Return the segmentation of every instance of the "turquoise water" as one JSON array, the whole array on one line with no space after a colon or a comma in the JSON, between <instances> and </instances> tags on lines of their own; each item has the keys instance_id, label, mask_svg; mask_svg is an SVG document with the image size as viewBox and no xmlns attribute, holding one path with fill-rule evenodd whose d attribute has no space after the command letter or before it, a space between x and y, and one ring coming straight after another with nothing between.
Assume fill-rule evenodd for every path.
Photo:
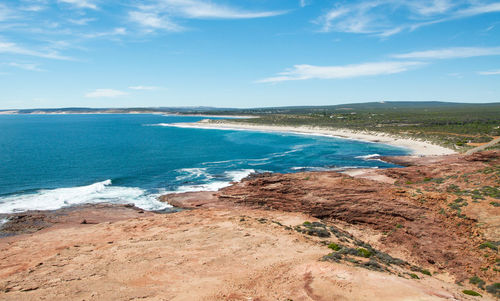
<instances>
[{"instance_id":1,"label":"turquoise water","mask_svg":"<svg viewBox=\"0 0 500 301\"><path fill-rule=\"evenodd\" d=\"M376 160L369 160L369 154L398 155L406 154L407 150L385 145L325 137L293 134L227 130L177 128L160 124L199 121L202 117L185 117L142 114L136 115L0 115L0 213L18 212L33 209L55 209L76 204L102 202L133 203L142 208L152 210L166 209L166 205L155 200L161 193L206 190L216 190L255 172L291 172L317 170L334 170L344 167L365 167L382 168L395 166Z\"/></svg>"}]
</instances>

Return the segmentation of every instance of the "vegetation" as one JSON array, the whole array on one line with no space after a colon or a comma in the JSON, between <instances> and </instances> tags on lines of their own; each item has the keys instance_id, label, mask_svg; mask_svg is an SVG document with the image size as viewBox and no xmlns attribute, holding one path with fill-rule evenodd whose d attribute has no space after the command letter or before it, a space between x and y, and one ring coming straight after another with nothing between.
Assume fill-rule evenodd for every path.
<instances>
[{"instance_id":1,"label":"vegetation","mask_svg":"<svg viewBox=\"0 0 500 301\"><path fill-rule=\"evenodd\" d=\"M479 247L481 249L483 249L488 248L493 250L498 251L498 247L496 243L492 242L486 242L482 243Z\"/></svg>"},{"instance_id":2,"label":"vegetation","mask_svg":"<svg viewBox=\"0 0 500 301\"><path fill-rule=\"evenodd\" d=\"M475 296L479 296L482 297L482 295L472 290L463 290L462 292L467 295Z\"/></svg>"},{"instance_id":3,"label":"vegetation","mask_svg":"<svg viewBox=\"0 0 500 301\"><path fill-rule=\"evenodd\" d=\"M488 286L486 286L486 291L491 294L492 294L498 298L500 298L500 283L495 283Z\"/></svg>"},{"instance_id":4,"label":"vegetation","mask_svg":"<svg viewBox=\"0 0 500 301\"><path fill-rule=\"evenodd\" d=\"M328 245L328 249L329 248L335 251L339 251L341 248L342 247L335 243L331 243Z\"/></svg>"},{"instance_id":5,"label":"vegetation","mask_svg":"<svg viewBox=\"0 0 500 301\"><path fill-rule=\"evenodd\" d=\"M364 248L358 248L357 251L360 257L361 256L367 258L371 257L373 254L372 252Z\"/></svg>"},{"instance_id":6,"label":"vegetation","mask_svg":"<svg viewBox=\"0 0 500 301\"><path fill-rule=\"evenodd\" d=\"M469 279L469 281L470 283L475 285L481 289L484 289L485 281L480 278L476 276L474 276Z\"/></svg>"},{"instance_id":7,"label":"vegetation","mask_svg":"<svg viewBox=\"0 0 500 301\"><path fill-rule=\"evenodd\" d=\"M431 272L427 270L423 269L422 268L421 273L429 276L432 276Z\"/></svg>"},{"instance_id":8,"label":"vegetation","mask_svg":"<svg viewBox=\"0 0 500 301\"><path fill-rule=\"evenodd\" d=\"M383 132L398 135L407 135L426 140L449 147L465 150L472 147L466 143L483 143L491 141L493 137L500 136L500 104L461 104L430 102L386 102L317 107L300 107L249 109L224 113L252 115L258 115L259 118L233 120L232 122L240 122L256 124L291 126L316 126L330 128L345 128L362 131L366 130Z\"/></svg>"}]
</instances>

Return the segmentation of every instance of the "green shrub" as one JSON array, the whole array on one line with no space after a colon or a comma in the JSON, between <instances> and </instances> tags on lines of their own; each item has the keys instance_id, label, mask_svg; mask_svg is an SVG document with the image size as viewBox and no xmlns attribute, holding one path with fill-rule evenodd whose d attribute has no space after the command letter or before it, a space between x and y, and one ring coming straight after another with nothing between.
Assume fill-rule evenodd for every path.
<instances>
[{"instance_id":1,"label":"green shrub","mask_svg":"<svg viewBox=\"0 0 500 301\"><path fill-rule=\"evenodd\" d=\"M463 290L462 292L467 295L475 296L479 296L482 297L482 295L472 290Z\"/></svg>"},{"instance_id":2,"label":"green shrub","mask_svg":"<svg viewBox=\"0 0 500 301\"><path fill-rule=\"evenodd\" d=\"M485 287L487 292L492 294L498 298L500 297L500 283L495 283Z\"/></svg>"},{"instance_id":3,"label":"green shrub","mask_svg":"<svg viewBox=\"0 0 500 301\"><path fill-rule=\"evenodd\" d=\"M421 279L418 277L419 276L413 273L410 273L409 276L414 279Z\"/></svg>"},{"instance_id":4,"label":"green shrub","mask_svg":"<svg viewBox=\"0 0 500 301\"><path fill-rule=\"evenodd\" d=\"M429 276L432 276L431 272L425 269L423 269L422 268L421 273Z\"/></svg>"},{"instance_id":5,"label":"green shrub","mask_svg":"<svg viewBox=\"0 0 500 301\"><path fill-rule=\"evenodd\" d=\"M310 226L313 224L311 222L307 221L306 221L302 224L305 226Z\"/></svg>"},{"instance_id":6,"label":"green shrub","mask_svg":"<svg viewBox=\"0 0 500 301\"><path fill-rule=\"evenodd\" d=\"M328 249L329 248L335 251L339 251L341 248L342 247L335 243L331 243L328 245Z\"/></svg>"},{"instance_id":7,"label":"green shrub","mask_svg":"<svg viewBox=\"0 0 500 301\"><path fill-rule=\"evenodd\" d=\"M469 281L470 283L475 285L482 289L484 289L485 281L478 277L476 276L474 276L469 279Z\"/></svg>"},{"instance_id":8,"label":"green shrub","mask_svg":"<svg viewBox=\"0 0 500 301\"><path fill-rule=\"evenodd\" d=\"M479 247L481 249L489 248L493 250L498 251L498 247L492 242L486 242L482 243Z\"/></svg>"},{"instance_id":9,"label":"green shrub","mask_svg":"<svg viewBox=\"0 0 500 301\"><path fill-rule=\"evenodd\" d=\"M361 256L367 258L371 257L373 254L372 252L364 248L358 248L357 251L359 256Z\"/></svg>"}]
</instances>

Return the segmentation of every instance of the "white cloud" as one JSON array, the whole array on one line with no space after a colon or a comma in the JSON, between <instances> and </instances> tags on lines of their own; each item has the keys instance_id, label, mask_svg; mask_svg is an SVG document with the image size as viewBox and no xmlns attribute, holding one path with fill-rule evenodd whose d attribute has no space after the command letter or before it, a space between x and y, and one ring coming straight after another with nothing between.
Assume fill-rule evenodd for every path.
<instances>
[{"instance_id":1,"label":"white cloud","mask_svg":"<svg viewBox=\"0 0 500 301\"><path fill-rule=\"evenodd\" d=\"M26 6L20 7L21 10L31 12L38 12L43 10L47 8L45 6L37 5L29 5L31 6Z\"/></svg>"},{"instance_id":2,"label":"white cloud","mask_svg":"<svg viewBox=\"0 0 500 301\"><path fill-rule=\"evenodd\" d=\"M331 31L362 34L369 34L386 37L405 31L410 31L422 27L457 19L465 18L488 13L500 12L500 3L486 3L478 1L453 0L422 0L416 1L404 0L400 1L394 0L364 0L360 1L350 1L345 4L338 4L315 21L320 25L323 32L331 32Z\"/></svg>"},{"instance_id":3,"label":"white cloud","mask_svg":"<svg viewBox=\"0 0 500 301\"><path fill-rule=\"evenodd\" d=\"M407 62L390 61L386 62L381 62L357 64L341 66L324 66L302 65L296 65L292 68L278 74L278 76L263 79L256 82L260 83L270 83L294 80L321 79L339 79L359 77L368 76L383 75L399 73L406 71L415 66L422 65L420 62Z\"/></svg>"},{"instance_id":4,"label":"white cloud","mask_svg":"<svg viewBox=\"0 0 500 301\"><path fill-rule=\"evenodd\" d=\"M22 69L32 71L45 71L41 69L39 69L37 64L25 63L20 63L13 62L5 64L12 67L13 67Z\"/></svg>"},{"instance_id":5,"label":"white cloud","mask_svg":"<svg viewBox=\"0 0 500 301\"><path fill-rule=\"evenodd\" d=\"M484 4L476 5L460 11L456 14L459 16L467 17L482 14L489 13L500 12L500 3L492 3L490 4Z\"/></svg>"},{"instance_id":6,"label":"white cloud","mask_svg":"<svg viewBox=\"0 0 500 301\"><path fill-rule=\"evenodd\" d=\"M281 11L264 11L256 12L243 10L232 7L217 4L208 1L192 0L163 0L157 2L156 8L166 12L189 18L198 19L243 19L260 18L276 16L286 12Z\"/></svg>"},{"instance_id":7,"label":"white cloud","mask_svg":"<svg viewBox=\"0 0 500 301\"><path fill-rule=\"evenodd\" d=\"M78 8L82 8L97 9L97 6L93 3L91 1L85 0L59 0L59 2L69 4L74 6Z\"/></svg>"},{"instance_id":8,"label":"white cloud","mask_svg":"<svg viewBox=\"0 0 500 301\"><path fill-rule=\"evenodd\" d=\"M498 70L486 71L482 71L478 72L478 74L483 75L500 75L500 69Z\"/></svg>"},{"instance_id":9,"label":"white cloud","mask_svg":"<svg viewBox=\"0 0 500 301\"><path fill-rule=\"evenodd\" d=\"M28 49L20 46L14 43L8 42L0 42L0 53L8 53L12 54L21 55L31 56L44 58L60 60L71 60L71 58L61 55L57 52L52 50L45 52L34 50Z\"/></svg>"},{"instance_id":10,"label":"white cloud","mask_svg":"<svg viewBox=\"0 0 500 301\"><path fill-rule=\"evenodd\" d=\"M147 90L152 91L150 90L155 90L159 89L159 87L153 86L130 86L129 89L136 90Z\"/></svg>"},{"instance_id":11,"label":"white cloud","mask_svg":"<svg viewBox=\"0 0 500 301\"><path fill-rule=\"evenodd\" d=\"M174 32L183 31L184 29L183 27L171 21L169 16L160 16L153 12L149 12L133 11L129 13L130 19L135 22L142 26L151 28L156 29L161 29Z\"/></svg>"},{"instance_id":12,"label":"white cloud","mask_svg":"<svg viewBox=\"0 0 500 301\"><path fill-rule=\"evenodd\" d=\"M129 12L129 18L133 21L138 23L143 26L153 29L163 29L169 31L181 31L185 29L172 20L175 18L200 19L247 19L271 17L287 13L284 11L249 11L229 6L221 5L209 1L197 0L156 0L147 4L139 5L135 11Z\"/></svg>"},{"instance_id":13,"label":"white cloud","mask_svg":"<svg viewBox=\"0 0 500 301\"><path fill-rule=\"evenodd\" d=\"M83 37L88 38L95 38L111 36L115 36L126 35L127 33L127 32L126 28L120 27L107 32L97 32L83 35Z\"/></svg>"},{"instance_id":14,"label":"white cloud","mask_svg":"<svg viewBox=\"0 0 500 301\"><path fill-rule=\"evenodd\" d=\"M90 98L114 98L122 96L128 95L128 93L122 91L111 89L96 89L95 91L89 92L85 94L85 97Z\"/></svg>"},{"instance_id":15,"label":"white cloud","mask_svg":"<svg viewBox=\"0 0 500 301\"><path fill-rule=\"evenodd\" d=\"M80 19L69 19L68 21L73 24L78 25L87 25L87 24L96 20L95 18L82 18Z\"/></svg>"},{"instance_id":16,"label":"white cloud","mask_svg":"<svg viewBox=\"0 0 500 301\"><path fill-rule=\"evenodd\" d=\"M448 48L432 50L411 52L409 53L393 55L394 58L407 59L443 59L466 58L484 56L500 55L500 47L455 47L453 48Z\"/></svg>"},{"instance_id":17,"label":"white cloud","mask_svg":"<svg viewBox=\"0 0 500 301\"><path fill-rule=\"evenodd\" d=\"M12 11L5 5L0 3L0 22L3 21L4 21L10 18L12 14Z\"/></svg>"}]
</instances>

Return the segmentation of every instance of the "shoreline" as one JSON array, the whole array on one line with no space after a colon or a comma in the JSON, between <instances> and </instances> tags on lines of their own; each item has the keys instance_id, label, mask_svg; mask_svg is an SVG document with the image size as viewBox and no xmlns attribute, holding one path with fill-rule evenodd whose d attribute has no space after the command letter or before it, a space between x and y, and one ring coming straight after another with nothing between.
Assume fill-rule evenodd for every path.
<instances>
[{"instance_id":1,"label":"shoreline","mask_svg":"<svg viewBox=\"0 0 500 301\"><path fill-rule=\"evenodd\" d=\"M464 289L482 292L482 300L494 300L498 295L495 270L482 268L496 265L497 250L477 246L498 239L500 221L499 208L491 205L492 195L473 203L471 194L462 196L468 200L460 216L449 204L457 196L445 188L453 184L463 191L471 191L478 182L493 188L496 179L483 171L498 165L500 150L467 156L399 157L414 162L407 167L375 170L373 175L350 177L341 173L309 172L286 174L268 174L241 182L217 192L196 192L164 196L164 201L175 201L178 207L188 209L166 215L142 210L131 205L95 204L53 211L34 211L17 215L7 227L8 236L0 237L0 256L10 259L0 264L0 294L2 300L65 300L77 296L83 299L132 299L141 296L151 299L169 299L224 300L234 296L249 296L265 300L307 299L330 300L332 296L347 300L365 300L368 295L374 300L432 300L436 299L469 300ZM468 281L472 274L484 281L485 290ZM385 180L401 181L407 185L398 185ZM441 181L423 180L430 177Z\"/></svg>"},{"instance_id":2,"label":"shoreline","mask_svg":"<svg viewBox=\"0 0 500 301\"><path fill-rule=\"evenodd\" d=\"M212 123L204 121L205 122L164 124L164 126L169 126L183 128L213 129L226 130L243 130L252 131L289 133L305 135L312 135L363 141L364 142L379 143L404 148L411 152L407 155L424 156L436 156L458 154L454 150L425 141L409 138L400 138L389 134L373 132L360 132L347 129L333 129L318 127L296 126L289 126L257 125L251 124L238 124L227 122Z\"/></svg>"}]
</instances>

